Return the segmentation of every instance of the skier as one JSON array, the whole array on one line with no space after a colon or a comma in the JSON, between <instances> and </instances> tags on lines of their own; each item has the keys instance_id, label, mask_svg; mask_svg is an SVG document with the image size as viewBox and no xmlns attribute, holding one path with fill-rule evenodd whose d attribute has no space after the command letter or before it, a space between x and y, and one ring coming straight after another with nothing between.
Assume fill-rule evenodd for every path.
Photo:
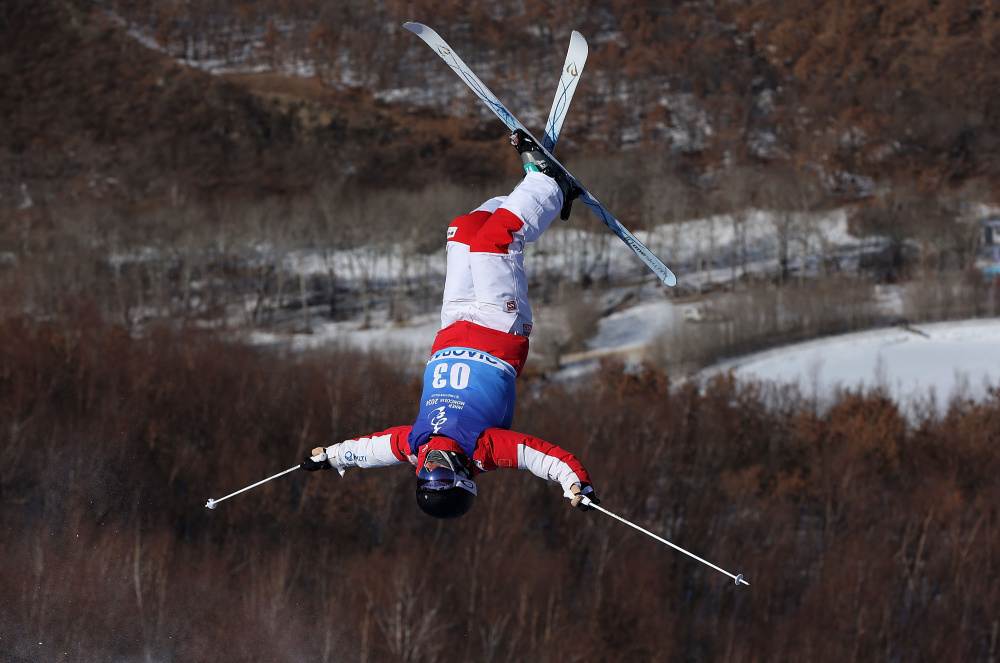
<instances>
[{"instance_id":1,"label":"skier","mask_svg":"<svg viewBox=\"0 0 1000 663\"><path fill-rule=\"evenodd\" d=\"M541 478L559 482L565 492L582 495L598 502L586 470L574 455L539 438L510 431L515 401L515 379L525 365L532 322L523 263L523 244L536 240L560 212L567 219L572 201L579 193L572 182L551 166L528 134L518 131L510 136L524 163L525 176L509 196L492 198L470 213L457 218L448 226L446 278L442 310L442 330L437 334L425 372L419 416L413 426L400 426L311 451L314 457L325 451L328 459L318 462L307 456L300 466L307 470L353 467L369 468L408 462L416 467L418 507L435 518L457 518L470 511L477 492L474 478L480 472L506 467L525 468ZM571 505L587 510L580 497L574 497Z\"/></svg>"}]
</instances>

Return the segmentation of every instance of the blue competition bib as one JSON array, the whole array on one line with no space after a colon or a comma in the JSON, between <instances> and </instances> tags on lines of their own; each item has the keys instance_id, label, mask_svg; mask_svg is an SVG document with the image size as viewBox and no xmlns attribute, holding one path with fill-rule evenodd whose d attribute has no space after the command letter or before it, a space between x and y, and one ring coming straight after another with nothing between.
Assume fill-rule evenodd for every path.
<instances>
[{"instance_id":1,"label":"blue competition bib","mask_svg":"<svg viewBox=\"0 0 1000 663\"><path fill-rule=\"evenodd\" d=\"M408 438L411 451L415 456L432 435L441 435L455 440L471 460L477 439L484 430L493 427L509 429L514 413L516 372L509 364L485 352L467 348L453 347L440 350L432 355L425 370L420 412Z\"/></svg>"}]
</instances>

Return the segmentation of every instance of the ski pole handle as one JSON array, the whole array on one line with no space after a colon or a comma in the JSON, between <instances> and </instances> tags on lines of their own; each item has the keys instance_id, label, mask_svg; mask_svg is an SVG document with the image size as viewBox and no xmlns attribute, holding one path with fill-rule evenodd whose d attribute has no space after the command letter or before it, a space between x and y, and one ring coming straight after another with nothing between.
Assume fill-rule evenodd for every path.
<instances>
[{"instance_id":1,"label":"ski pole handle","mask_svg":"<svg viewBox=\"0 0 1000 663\"><path fill-rule=\"evenodd\" d=\"M322 451L318 454L310 457L310 459L316 462L328 461L330 456L324 451ZM331 464L338 472L341 477L345 476L346 472L345 467L333 465L331 462Z\"/></svg>"},{"instance_id":2,"label":"ski pole handle","mask_svg":"<svg viewBox=\"0 0 1000 663\"><path fill-rule=\"evenodd\" d=\"M311 471L334 468L337 470L341 477L345 476L346 471L343 466L336 465L331 461L329 456L322 447L318 447L312 450L319 452L309 458L314 464L313 466L307 466L305 461L300 466L304 469ZM325 461L329 461L326 466L319 465Z\"/></svg>"}]
</instances>

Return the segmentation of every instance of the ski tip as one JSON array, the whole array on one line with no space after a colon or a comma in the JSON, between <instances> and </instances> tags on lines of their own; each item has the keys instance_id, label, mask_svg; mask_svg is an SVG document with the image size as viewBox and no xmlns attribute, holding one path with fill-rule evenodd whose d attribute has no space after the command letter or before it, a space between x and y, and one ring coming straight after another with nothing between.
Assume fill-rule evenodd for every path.
<instances>
[{"instance_id":1,"label":"ski tip","mask_svg":"<svg viewBox=\"0 0 1000 663\"><path fill-rule=\"evenodd\" d=\"M657 266L661 269L654 269L660 277L662 282L666 285L671 287L676 286L677 281L676 277L672 271L660 262Z\"/></svg>"},{"instance_id":2,"label":"ski tip","mask_svg":"<svg viewBox=\"0 0 1000 663\"><path fill-rule=\"evenodd\" d=\"M427 27L422 24L414 22L407 22L403 24L403 28L419 36Z\"/></svg>"}]
</instances>

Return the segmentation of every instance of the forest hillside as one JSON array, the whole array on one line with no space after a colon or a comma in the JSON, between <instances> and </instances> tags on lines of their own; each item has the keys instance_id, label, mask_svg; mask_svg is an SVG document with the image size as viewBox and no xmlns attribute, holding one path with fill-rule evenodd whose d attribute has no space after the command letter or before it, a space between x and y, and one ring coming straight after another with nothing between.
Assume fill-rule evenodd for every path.
<instances>
[{"instance_id":1,"label":"forest hillside","mask_svg":"<svg viewBox=\"0 0 1000 663\"><path fill-rule=\"evenodd\" d=\"M995 1L896 2L889 6L857 1L730 3L538 2L526 11L487 2L454 3L353 1L332 5L310 1L164 3L141 0L85 2L11 0L0 13L0 72L8 83L0 109L1 205L17 205L22 183L47 195L143 197L173 195L255 195L308 189L344 173L362 185L420 186L439 176L465 182L498 177L502 128L479 110L415 38L398 27L408 19L435 24L514 111L527 117L545 117L569 29L578 29L591 40L591 56L567 130L566 151L614 152L625 149L666 151L693 177L717 176L719 167L745 162L805 169L821 176L831 191L854 196L859 178L915 183L921 188L951 187L981 177L995 190L1000 172L1000 75L994 65L1000 50L1000 8ZM214 68L243 75L207 76L201 70Z\"/></svg>"},{"instance_id":2,"label":"forest hillside","mask_svg":"<svg viewBox=\"0 0 1000 663\"><path fill-rule=\"evenodd\" d=\"M843 393L826 412L802 394L718 379L704 390L675 387L651 370L637 376L609 364L591 384L572 392L551 384L521 396L515 425L573 450L588 467L606 507L750 581L748 588L599 513L572 510L556 485L512 469L480 477L480 496L468 517L435 522L413 506L412 470L402 467L310 473L298 471L206 510L203 503L287 468L315 444L408 422L420 387L382 360L349 352L281 357L221 343L203 333L159 330L140 340L97 323L93 308L83 307L74 318L42 325L12 318L0 324L0 415L5 444L0 449L0 555L0 657L13 661L155 660L198 661L718 661L879 659L993 661L997 653L1000 588L995 570L1000 549L997 437L1000 426L1000 393L979 404L955 402L945 415L907 424L897 405L876 391Z\"/></svg>"}]
</instances>

